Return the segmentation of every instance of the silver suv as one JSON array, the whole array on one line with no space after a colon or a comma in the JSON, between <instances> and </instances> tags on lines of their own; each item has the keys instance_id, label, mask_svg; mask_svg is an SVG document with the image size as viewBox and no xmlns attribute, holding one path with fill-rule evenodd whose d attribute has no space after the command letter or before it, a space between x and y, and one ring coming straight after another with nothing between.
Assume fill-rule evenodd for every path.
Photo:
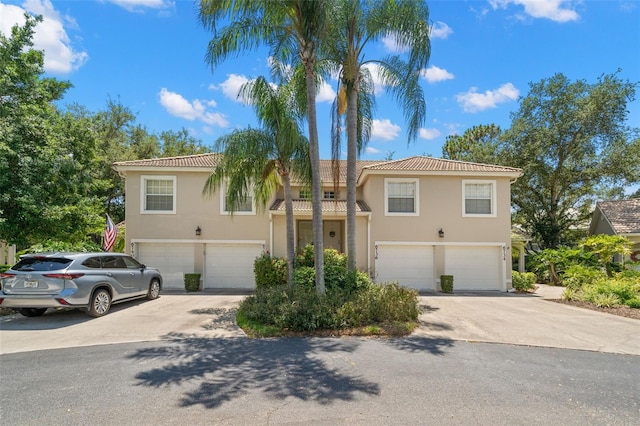
<instances>
[{"instance_id":1,"label":"silver suv","mask_svg":"<svg viewBox=\"0 0 640 426\"><path fill-rule=\"evenodd\" d=\"M147 267L126 254L105 252L103 253L44 253L23 256L19 262L8 270L0 274L0 306L19 310L20 314L31 317L43 315L48 308L66 307L86 309L88 314L95 317L103 316L109 311L111 304L144 297L151 299L157 299L162 288L162 276L158 270Z\"/></svg>"}]
</instances>

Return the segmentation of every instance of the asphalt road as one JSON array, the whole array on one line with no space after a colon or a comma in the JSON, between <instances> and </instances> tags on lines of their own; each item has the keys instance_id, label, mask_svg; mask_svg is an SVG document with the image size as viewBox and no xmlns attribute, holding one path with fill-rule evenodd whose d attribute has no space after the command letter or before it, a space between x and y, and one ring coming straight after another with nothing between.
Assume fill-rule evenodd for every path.
<instances>
[{"instance_id":1,"label":"asphalt road","mask_svg":"<svg viewBox=\"0 0 640 426\"><path fill-rule=\"evenodd\" d=\"M216 338L175 334L162 341L138 342L3 354L0 358L0 424L8 425L64 424L69 425L201 425L279 424L352 425L426 424L449 425L637 425L640 418L640 356L573 350L470 342L415 336L400 339L326 338L252 339L241 337Z\"/></svg>"}]
</instances>

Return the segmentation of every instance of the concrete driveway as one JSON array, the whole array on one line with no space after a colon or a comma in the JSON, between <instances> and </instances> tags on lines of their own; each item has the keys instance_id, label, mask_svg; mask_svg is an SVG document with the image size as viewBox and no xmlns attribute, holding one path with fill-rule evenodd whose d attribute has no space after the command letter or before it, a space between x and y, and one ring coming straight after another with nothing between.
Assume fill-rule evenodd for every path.
<instances>
[{"instance_id":1,"label":"concrete driveway","mask_svg":"<svg viewBox=\"0 0 640 426\"><path fill-rule=\"evenodd\" d=\"M536 293L529 295L512 293L478 292L446 294L438 293L421 297L424 312L420 316L421 327L414 334L421 336L438 337L459 340L586 350L613 353L640 355L640 321L553 302L545 299L559 299L564 288L541 285Z\"/></svg>"},{"instance_id":2,"label":"concrete driveway","mask_svg":"<svg viewBox=\"0 0 640 426\"><path fill-rule=\"evenodd\" d=\"M640 355L640 321L550 302L544 298L558 298L560 289L542 286L534 296L502 293L467 293L448 295L437 293L421 296L420 301L425 310L420 316L421 327L413 333L418 336L456 340L577 349L615 353ZM199 294L165 294L155 301L136 301L114 306L109 314L100 318L92 318L79 311L50 311L40 318L28 318L17 315L0 318L0 354L49 349L119 343L162 340L175 336L228 337L244 337L244 333L234 323L234 310L243 295Z\"/></svg>"}]
</instances>

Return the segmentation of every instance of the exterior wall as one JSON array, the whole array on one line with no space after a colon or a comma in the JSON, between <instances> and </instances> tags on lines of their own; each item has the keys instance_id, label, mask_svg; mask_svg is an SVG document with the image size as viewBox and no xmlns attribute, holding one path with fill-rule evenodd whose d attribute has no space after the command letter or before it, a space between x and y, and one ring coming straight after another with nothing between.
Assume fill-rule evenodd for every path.
<instances>
[{"instance_id":1,"label":"exterior wall","mask_svg":"<svg viewBox=\"0 0 640 426\"><path fill-rule=\"evenodd\" d=\"M449 243L487 243L504 244L508 249L511 244L510 179L506 177L428 175L404 175L400 177L409 179L413 178L418 179L419 216L385 216L385 178L397 178L399 175L371 175L363 186L363 197L373 212L371 220L371 238L368 249L375 254L375 241L433 242L435 247L434 257L437 277L444 272L444 246ZM496 215L492 217L463 217L463 180L492 180L496 182ZM511 280L510 266L506 272L507 283ZM441 228L444 232L444 238L439 237L438 232ZM510 259L511 254L507 249L506 258Z\"/></svg>"},{"instance_id":2,"label":"exterior wall","mask_svg":"<svg viewBox=\"0 0 640 426\"><path fill-rule=\"evenodd\" d=\"M126 238L128 251L132 240L144 239L167 240L186 240L203 243L214 240L264 240L269 242L269 214L265 210L254 215L232 215L220 214L221 198L219 191L210 197L202 197L202 190L208 173L198 172L169 172L163 171L158 173L146 172L127 172L127 200L126 213L127 233ZM164 176L173 175L177 177L176 186L176 214L141 214L141 175L159 175ZM196 227L201 227L201 236L195 236Z\"/></svg>"}]
</instances>

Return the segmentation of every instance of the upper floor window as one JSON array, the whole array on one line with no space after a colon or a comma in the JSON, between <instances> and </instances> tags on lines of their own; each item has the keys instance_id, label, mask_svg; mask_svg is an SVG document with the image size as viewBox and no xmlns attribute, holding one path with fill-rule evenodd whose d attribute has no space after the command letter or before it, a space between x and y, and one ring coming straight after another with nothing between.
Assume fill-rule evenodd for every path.
<instances>
[{"instance_id":1,"label":"upper floor window","mask_svg":"<svg viewBox=\"0 0 640 426\"><path fill-rule=\"evenodd\" d=\"M223 185L221 189L221 194L225 194L222 198L221 207L221 214L225 214L229 215L233 209L233 215L246 215L255 214L255 210L254 201L251 193L253 190L253 186L249 189L249 193L245 199L241 201L237 201L235 206L232 210L228 204L229 202L227 194L226 185Z\"/></svg>"},{"instance_id":2,"label":"upper floor window","mask_svg":"<svg viewBox=\"0 0 640 426\"><path fill-rule=\"evenodd\" d=\"M419 215L419 201L418 197L419 179L386 178L385 181L385 215Z\"/></svg>"},{"instance_id":3,"label":"upper floor window","mask_svg":"<svg viewBox=\"0 0 640 426\"><path fill-rule=\"evenodd\" d=\"M151 176L147 175L141 177L142 198L141 203L141 213L170 214L176 214L176 176Z\"/></svg>"},{"instance_id":4,"label":"upper floor window","mask_svg":"<svg viewBox=\"0 0 640 426\"><path fill-rule=\"evenodd\" d=\"M492 217L496 215L495 205L496 199L496 185L495 181L474 180L463 180L463 216L490 216Z\"/></svg>"},{"instance_id":5,"label":"upper floor window","mask_svg":"<svg viewBox=\"0 0 640 426\"><path fill-rule=\"evenodd\" d=\"M323 198L331 200L336 199L336 193L333 191L324 191Z\"/></svg>"},{"instance_id":6,"label":"upper floor window","mask_svg":"<svg viewBox=\"0 0 640 426\"><path fill-rule=\"evenodd\" d=\"M299 192L299 197L300 199L309 200L311 199L311 191L308 189L300 189Z\"/></svg>"}]
</instances>

